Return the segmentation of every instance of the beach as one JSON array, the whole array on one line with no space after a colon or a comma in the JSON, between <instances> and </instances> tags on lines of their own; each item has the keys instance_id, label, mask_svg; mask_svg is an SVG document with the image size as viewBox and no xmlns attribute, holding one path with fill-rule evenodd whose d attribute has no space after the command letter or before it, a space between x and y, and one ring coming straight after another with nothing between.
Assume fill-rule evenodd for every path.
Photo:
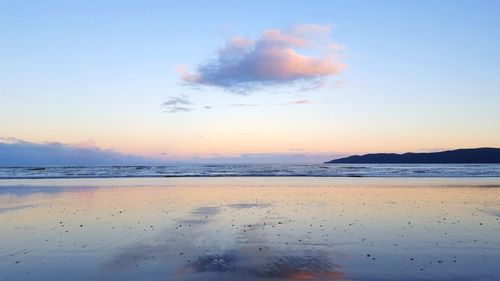
<instances>
[{"instance_id":1,"label":"beach","mask_svg":"<svg viewBox=\"0 0 500 281\"><path fill-rule=\"evenodd\" d=\"M282 1L26 1L0 1L0 281L500 281L500 1Z\"/></svg>"},{"instance_id":2,"label":"beach","mask_svg":"<svg viewBox=\"0 0 500 281\"><path fill-rule=\"evenodd\" d=\"M0 264L1 280L257 280L498 280L500 255L500 180L496 178L352 178L274 177L232 177L194 178L69 179L0 180Z\"/></svg>"}]
</instances>

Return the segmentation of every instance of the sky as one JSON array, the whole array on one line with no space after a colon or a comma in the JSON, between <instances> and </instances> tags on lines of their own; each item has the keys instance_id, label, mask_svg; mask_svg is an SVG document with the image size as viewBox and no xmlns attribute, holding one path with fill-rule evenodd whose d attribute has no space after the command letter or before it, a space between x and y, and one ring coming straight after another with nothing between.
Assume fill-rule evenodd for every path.
<instances>
[{"instance_id":1,"label":"sky","mask_svg":"<svg viewBox=\"0 0 500 281\"><path fill-rule=\"evenodd\" d=\"M289 156L294 161L318 161L342 155L378 152L430 151L470 147L500 147L500 1L139 1L0 1L0 155L15 155L20 147L29 147L26 158L40 149L55 148L59 150L93 151L108 159L111 154L129 159L151 158L169 161L282 161Z\"/></svg>"}]
</instances>

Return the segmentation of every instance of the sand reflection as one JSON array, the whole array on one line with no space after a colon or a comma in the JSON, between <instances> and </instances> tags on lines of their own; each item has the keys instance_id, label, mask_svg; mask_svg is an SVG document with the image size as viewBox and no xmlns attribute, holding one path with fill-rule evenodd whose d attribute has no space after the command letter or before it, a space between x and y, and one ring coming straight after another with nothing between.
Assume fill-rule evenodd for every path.
<instances>
[{"instance_id":1,"label":"sand reflection","mask_svg":"<svg viewBox=\"0 0 500 281\"><path fill-rule=\"evenodd\" d=\"M500 191L497 179L450 180L436 179L373 179L257 178L183 179L131 180L108 181L102 188L97 180L87 189L81 181L77 187L63 186L35 186L20 189L20 196L11 184L6 192L0 191L0 233L1 237L0 270L7 280L262 280L480 280L494 280L500 273L497 266L500 261Z\"/></svg>"}]
</instances>

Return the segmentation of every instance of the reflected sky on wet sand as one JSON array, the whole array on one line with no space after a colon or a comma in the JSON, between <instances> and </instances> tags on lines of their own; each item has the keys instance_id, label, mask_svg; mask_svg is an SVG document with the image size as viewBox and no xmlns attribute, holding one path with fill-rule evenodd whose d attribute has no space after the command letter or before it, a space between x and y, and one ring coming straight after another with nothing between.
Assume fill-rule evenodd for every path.
<instances>
[{"instance_id":1,"label":"reflected sky on wet sand","mask_svg":"<svg viewBox=\"0 0 500 281\"><path fill-rule=\"evenodd\" d=\"M170 178L162 179L42 180L0 181L0 280L497 280L500 275L500 179L413 179L259 178Z\"/></svg>"}]
</instances>

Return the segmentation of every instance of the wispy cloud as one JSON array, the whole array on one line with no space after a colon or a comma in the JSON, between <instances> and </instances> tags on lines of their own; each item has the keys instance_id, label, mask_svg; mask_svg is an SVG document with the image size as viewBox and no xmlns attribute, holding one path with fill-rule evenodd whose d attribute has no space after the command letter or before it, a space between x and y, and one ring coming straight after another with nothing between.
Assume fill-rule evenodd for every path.
<instances>
[{"instance_id":1,"label":"wispy cloud","mask_svg":"<svg viewBox=\"0 0 500 281\"><path fill-rule=\"evenodd\" d=\"M162 111L168 113L183 112L187 112L192 111L191 105L192 107L193 103L188 100L187 96L181 95L182 96L175 97L171 97L166 101L161 104Z\"/></svg>"},{"instance_id":2,"label":"wispy cloud","mask_svg":"<svg viewBox=\"0 0 500 281\"><path fill-rule=\"evenodd\" d=\"M288 102L287 105L295 105L312 104L313 102L313 101L306 99L299 99L301 100L296 100Z\"/></svg>"},{"instance_id":3,"label":"wispy cloud","mask_svg":"<svg viewBox=\"0 0 500 281\"><path fill-rule=\"evenodd\" d=\"M230 107L255 107L260 105L258 104L249 104L239 103L237 104L230 104Z\"/></svg>"},{"instance_id":4,"label":"wispy cloud","mask_svg":"<svg viewBox=\"0 0 500 281\"><path fill-rule=\"evenodd\" d=\"M338 60L338 53L341 48L331 39L331 27L327 25L304 24L292 27L285 30L271 29L265 31L255 40L238 37L234 37L228 40L225 46L218 50L215 57L197 66L196 71L192 73L185 70L180 70L183 81L189 86L216 86L234 92L245 93L268 85L298 85L298 89L312 88L322 84L325 78L337 74L346 66Z\"/></svg>"},{"instance_id":5,"label":"wispy cloud","mask_svg":"<svg viewBox=\"0 0 500 281\"><path fill-rule=\"evenodd\" d=\"M295 100L283 103L275 104L249 104L245 103L231 104L228 106L233 107L249 107L268 106L282 106L299 105L303 105L316 103L314 101L307 99L297 99L299 100Z\"/></svg>"},{"instance_id":6,"label":"wispy cloud","mask_svg":"<svg viewBox=\"0 0 500 281\"><path fill-rule=\"evenodd\" d=\"M250 131L248 132L244 132L236 134L238 136L246 136L256 134L256 132L254 131Z\"/></svg>"}]
</instances>

